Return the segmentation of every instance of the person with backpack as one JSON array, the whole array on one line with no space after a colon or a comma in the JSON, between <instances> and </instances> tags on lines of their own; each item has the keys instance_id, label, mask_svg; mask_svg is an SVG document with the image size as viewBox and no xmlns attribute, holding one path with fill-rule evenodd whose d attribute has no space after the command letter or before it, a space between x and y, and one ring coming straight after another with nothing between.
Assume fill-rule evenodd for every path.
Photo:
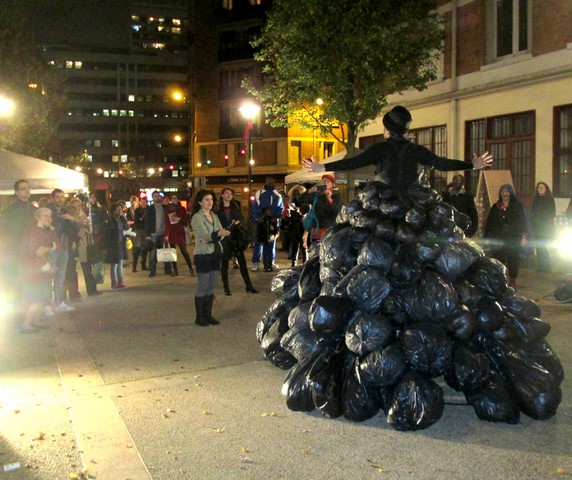
<instances>
[{"instance_id":1,"label":"person with backpack","mask_svg":"<svg viewBox=\"0 0 572 480\"><path fill-rule=\"evenodd\" d=\"M304 230L303 245L308 246L308 238L310 243L319 240L330 226L334 225L338 214L342 205L338 192L334 189L335 185L335 178L329 174L324 174L319 184L311 188L302 196L301 203L311 206L303 220Z\"/></svg>"},{"instance_id":2,"label":"person with backpack","mask_svg":"<svg viewBox=\"0 0 572 480\"><path fill-rule=\"evenodd\" d=\"M376 180L386 183L391 187L400 190L404 190L418 181L420 167L431 167L443 171L455 171L485 168L491 164L493 156L486 151L478 157L475 153L471 162L444 158L437 155L424 146L412 143L406 136L412 120L410 112L404 106L396 106L383 116L383 120L385 141L374 144L358 155L327 164L328 170L333 171L351 170L370 165L375 165ZM303 159L304 169L316 172L322 172L326 170L326 166L311 159Z\"/></svg>"}]
</instances>

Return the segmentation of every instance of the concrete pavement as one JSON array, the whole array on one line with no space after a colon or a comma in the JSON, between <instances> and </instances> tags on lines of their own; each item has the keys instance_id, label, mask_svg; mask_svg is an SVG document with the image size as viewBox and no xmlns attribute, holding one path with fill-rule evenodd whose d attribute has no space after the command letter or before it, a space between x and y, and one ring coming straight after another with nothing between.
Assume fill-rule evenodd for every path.
<instances>
[{"instance_id":1,"label":"concrete pavement","mask_svg":"<svg viewBox=\"0 0 572 480\"><path fill-rule=\"evenodd\" d=\"M214 311L222 325L203 329L194 325L193 293L196 283L181 264L179 278L161 275L151 279L144 272L126 273L127 290L111 292L107 282L100 297L85 297L75 311L53 320L51 330L29 335L17 333L6 316L0 320L0 463L20 462L21 468L0 474L0 479L69 479L85 470L98 480L247 479L529 479L572 478L571 381L563 380L563 400L557 415L548 421L535 421L523 415L519 425L500 425L479 421L470 407L447 405L442 419L426 431L399 433L387 425L383 414L357 425L343 419L327 420L318 413L289 412L280 391L284 373L264 360L254 335L257 322L275 298L270 292L271 273L252 273L253 283L262 292L258 295L247 294L237 270L231 270L232 297L223 296L220 284ZM549 293L559 275L537 274L524 268L519 278L519 293L539 302L543 310L542 318L553 326L548 338L568 374L572 363L569 345L572 340L571 304L557 304ZM278 263L288 263L282 253Z\"/></svg>"}]
</instances>

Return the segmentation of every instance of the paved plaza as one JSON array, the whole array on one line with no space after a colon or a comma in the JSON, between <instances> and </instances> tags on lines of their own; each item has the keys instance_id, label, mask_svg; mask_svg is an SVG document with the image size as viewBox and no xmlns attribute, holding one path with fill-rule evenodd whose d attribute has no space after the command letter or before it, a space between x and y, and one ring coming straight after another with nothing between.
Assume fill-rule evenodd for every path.
<instances>
[{"instance_id":1,"label":"paved plaza","mask_svg":"<svg viewBox=\"0 0 572 480\"><path fill-rule=\"evenodd\" d=\"M391 429L382 413L363 423L325 419L317 411L308 414L289 411L280 392L285 373L264 360L254 334L257 322L275 298L270 291L271 273L251 273L259 295L247 294L237 270L231 270L232 297L224 296L219 284L214 312L222 325L203 329L194 325L193 293L197 283L181 265L179 278L159 274L151 279L144 272L126 273L127 290L111 291L107 281L100 297L85 297L74 311L53 319L50 330L26 335L17 332L8 317L0 318L0 464L19 462L20 468L0 474L0 479L58 480L81 477L82 470L98 480L108 480L321 479L572 479L572 384L569 377L572 365L572 304L557 303L549 293L563 273L539 274L525 267L519 278L519 293L537 301L543 309L542 318L553 326L548 338L568 375L562 385L563 399L556 416L547 421L535 421L523 415L518 426L479 421L471 407L456 404L463 399L449 390L443 419L425 431L404 433ZM288 264L282 252L277 263Z\"/></svg>"}]
</instances>

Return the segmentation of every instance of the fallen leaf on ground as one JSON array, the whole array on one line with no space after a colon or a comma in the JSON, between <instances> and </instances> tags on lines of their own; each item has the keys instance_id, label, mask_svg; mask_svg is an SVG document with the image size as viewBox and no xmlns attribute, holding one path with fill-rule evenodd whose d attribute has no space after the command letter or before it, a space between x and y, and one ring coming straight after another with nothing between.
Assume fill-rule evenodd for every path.
<instances>
[{"instance_id":1,"label":"fallen leaf on ground","mask_svg":"<svg viewBox=\"0 0 572 480\"><path fill-rule=\"evenodd\" d=\"M217 433L221 433L224 432L225 428L226 427L221 427L223 428L213 428L213 432Z\"/></svg>"},{"instance_id":2,"label":"fallen leaf on ground","mask_svg":"<svg viewBox=\"0 0 572 480\"><path fill-rule=\"evenodd\" d=\"M310 453L311 452L307 449L301 449L301 453L304 455L309 455Z\"/></svg>"},{"instance_id":3,"label":"fallen leaf on ground","mask_svg":"<svg viewBox=\"0 0 572 480\"><path fill-rule=\"evenodd\" d=\"M556 469L556 474L561 475L565 474L568 472L563 468L560 467Z\"/></svg>"},{"instance_id":4,"label":"fallen leaf on ground","mask_svg":"<svg viewBox=\"0 0 572 480\"><path fill-rule=\"evenodd\" d=\"M45 438L45 433L41 432L38 432L36 435L32 440L44 440Z\"/></svg>"}]
</instances>

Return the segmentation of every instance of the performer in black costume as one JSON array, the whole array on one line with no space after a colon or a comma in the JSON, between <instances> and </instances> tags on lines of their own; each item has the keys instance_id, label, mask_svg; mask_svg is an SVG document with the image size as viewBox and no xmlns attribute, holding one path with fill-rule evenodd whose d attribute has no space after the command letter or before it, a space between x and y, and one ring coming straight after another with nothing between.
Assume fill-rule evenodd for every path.
<instances>
[{"instance_id":1,"label":"performer in black costume","mask_svg":"<svg viewBox=\"0 0 572 480\"><path fill-rule=\"evenodd\" d=\"M369 165L375 165L376 180L389 184L392 188L405 189L417 182L419 175L419 166L432 167L442 171L455 171L485 168L491 164L492 158L488 151L478 156L474 153L472 162L448 159L438 156L425 147L413 143L405 137L412 119L410 112L404 106L396 106L383 117L386 141L375 144L356 156L329 163L327 167L329 171L339 171L355 169ZM321 172L326 170L326 166L311 159L304 159L303 163L305 168L314 172Z\"/></svg>"},{"instance_id":2,"label":"performer in black costume","mask_svg":"<svg viewBox=\"0 0 572 480\"><path fill-rule=\"evenodd\" d=\"M272 290L278 297L257 324L256 335L265 357L280 369L288 370L282 389L289 410L309 412L317 408L327 419L342 416L352 421L363 421L383 410L390 425L397 430L418 430L430 427L442 417L445 403L443 388L432 379L442 377L447 385L463 394L481 420L518 424L521 412L534 419L545 420L555 415L562 398L560 385L564 377L561 363L546 340L551 325L540 321L541 309L531 300L518 296L508 285L505 265L487 256L476 243L466 240L452 206L443 201L437 192L420 184L419 167L456 170L487 167L493 158L487 153L474 157L472 163L442 158L404 138L412 117L404 107L396 107L383 118L389 138L356 157L329 164L327 169L340 170L375 164L378 181L370 183L359 196L342 209L335 223L315 245L305 266L282 270L272 281ZM322 171L323 167L309 159L305 166L314 171Z\"/></svg>"}]
</instances>

